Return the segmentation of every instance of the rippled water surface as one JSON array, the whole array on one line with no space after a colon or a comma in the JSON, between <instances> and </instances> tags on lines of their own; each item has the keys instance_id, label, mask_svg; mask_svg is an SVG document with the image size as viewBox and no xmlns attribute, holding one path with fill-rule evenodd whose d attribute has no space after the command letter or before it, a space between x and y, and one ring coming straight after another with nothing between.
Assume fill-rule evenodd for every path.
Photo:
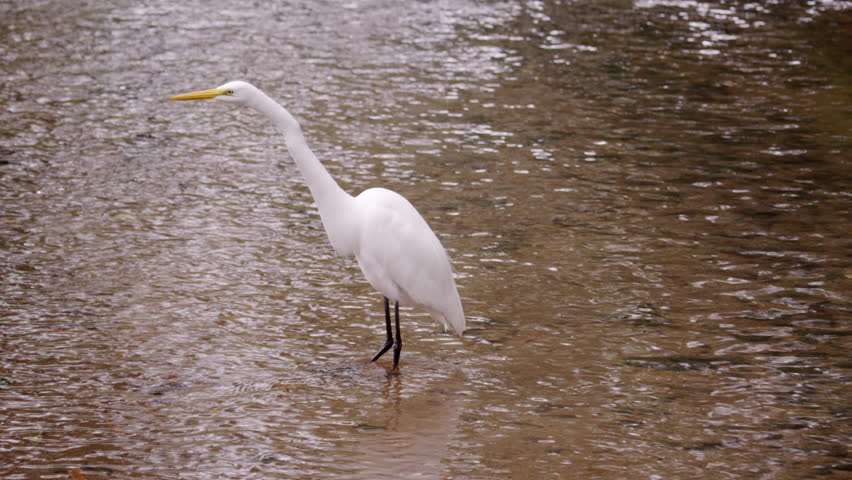
<instances>
[{"instance_id":1,"label":"rippled water surface","mask_svg":"<svg viewBox=\"0 0 852 480\"><path fill-rule=\"evenodd\" d=\"M852 471L850 409L852 137L852 6L849 2L641 1L355 1L345 2L89 2L69 9L66 1L16 2L0 4L0 439L0 478L74 478L77 467L87 479L334 478L841 479ZM348 192L383 185L407 195L436 230L452 256L470 327L462 339L443 332L424 313L405 309L401 376L386 377L389 361L365 363L384 340L381 297L364 281L354 261L334 256L310 196L277 133L256 114L214 102L168 103L171 94L216 86L232 79L250 80L286 105L300 120L313 149Z\"/></svg>"}]
</instances>

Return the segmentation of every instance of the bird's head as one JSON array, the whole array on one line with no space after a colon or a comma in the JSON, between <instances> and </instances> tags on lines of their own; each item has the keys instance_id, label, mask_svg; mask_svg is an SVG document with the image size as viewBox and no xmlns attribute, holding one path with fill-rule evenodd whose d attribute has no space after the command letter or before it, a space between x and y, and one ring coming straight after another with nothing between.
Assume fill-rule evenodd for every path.
<instances>
[{"instance_id":1,"label":"bird's head","mask_svg":"<svg viewBox=\"0 0 852 480\"><path fill-rule=\"evenodd\" d=\"M231 81L216 88L186 93L171 97L170 100L206 100L213 99L248 106L261 93L258 89L249 83L242 81Z\"/></svg>"}]
</instances>

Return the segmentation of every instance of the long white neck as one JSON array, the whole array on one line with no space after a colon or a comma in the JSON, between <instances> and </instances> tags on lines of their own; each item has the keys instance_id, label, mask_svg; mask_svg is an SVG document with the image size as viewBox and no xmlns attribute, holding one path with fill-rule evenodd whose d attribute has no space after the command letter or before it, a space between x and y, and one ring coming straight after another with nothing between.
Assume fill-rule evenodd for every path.
<instances>
[{"instance_id":1,"label":"long white neck","mask_svg":"<svg viewBox=\"0 0 852 480\"><path fill-rule=\"evenodd\" d=\"M342 255L352 255L354 247L352 239L357 237L352 230L354 224L349 220L353 218L354 198L341 189L308 146L298 122L286 109L258 89L259 95L248 105L268 117L284 136L288 151L302 174L318 207L325 230L333 247Z\"/></svg>"}]
</instances>

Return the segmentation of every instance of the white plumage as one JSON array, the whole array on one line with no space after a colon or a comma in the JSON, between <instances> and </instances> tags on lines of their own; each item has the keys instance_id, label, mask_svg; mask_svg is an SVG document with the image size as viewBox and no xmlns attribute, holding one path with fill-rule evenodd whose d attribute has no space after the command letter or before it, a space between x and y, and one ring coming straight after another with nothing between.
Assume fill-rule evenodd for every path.
<instances>
[{"instance_id":1,"label":"white plumage","mask_svg":"<svg viewBox=\"0 0 852 480\"><path fill-rule=\"evenodd\" d=\"M446 251L425 221L407 199L392 191L381 188L371 188L355 197L355 211L360 220L357 225L359 241L354 250L354 255L369 283L385 296L402 304L423 308L446 329L461 335L465 327L463 311Z\"/></svg>"},{"instance_id":2,"label":"white plumage","mask_svg":"<svg viewBox=\"0 0 852 480\"><path fill-rule=\"evenodd\" d=\"M393 344L395 353L392 371L396 371L401 343L397 303L418 307L427 311L443 327L461 335L465 328L465 318L447 254L441 243L422 217L407 199L395 192L382 188L371 188L354 197L343 191L325 169L307 145L299 124L289 112L257 88L245 82L238 81L227 83L217 88L179 95L172 100L217 99L248 106L265 115L284 135L289 152L302 173L318 207L324 227L332 245L339 254L355 257L368 282L385 296L387 341L382 350L372 358L374 362ZM390 321L389 300L395 303L395 313L397 330L396 341L392 338Z\"/></svg>"}]
</instances>

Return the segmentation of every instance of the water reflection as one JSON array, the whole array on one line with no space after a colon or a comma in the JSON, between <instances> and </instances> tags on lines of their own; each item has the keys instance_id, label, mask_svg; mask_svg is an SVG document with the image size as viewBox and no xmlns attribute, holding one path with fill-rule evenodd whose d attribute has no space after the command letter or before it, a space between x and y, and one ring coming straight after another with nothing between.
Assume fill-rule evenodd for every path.
<instances>
[{"instance_id":1,"label":"water reflection","mask_svg":"<svg viewBox=\"0 0 852 480\"><path fill-rule=\"evenodd\" d=\"M846 432L850 271L848 255L849 179L848 57L842 32L851 12L845 2L778 3L661 1L609 4L590 2L295 2L238 10L214 4L118 3L69 9L62 2L3 6L0 157L0 289L0 475L4 478L68 478L67 466L79 466L89 478L136 475L151 478L267 477L356 478L508 478L572 476L587 478L842 478L849 468ZM427 316L408 311L403 376L387 379L384 365L365 364L382 340L381 304L352 262L333 257L310 198L277 135L256 118L223 109L173 109L163 101L171 93L238 77L260 84L301 118L311 146L350 192L384 184L411 198L451 250L471 328L462 341L437 331Z\"/></svg>"},{"instance_id":2,"label":"water reflection","mask_svg":"<svg viewBox=\"0 0 852 480\"><path fill-rule=\"evenodd\" d=\"M403 396L402 384L407 379L399 377L389 378L383 397L373 412L368 412L365 422L355 425L362 434L353 461L358 466L353 473L352 478L395 478L410 477L439 478L445 469L443 462L452 456L452 446L464 399L456 392L445 392L439 384L430 390L413 396L409 395Z\"/></svg>"}]
</instances>

